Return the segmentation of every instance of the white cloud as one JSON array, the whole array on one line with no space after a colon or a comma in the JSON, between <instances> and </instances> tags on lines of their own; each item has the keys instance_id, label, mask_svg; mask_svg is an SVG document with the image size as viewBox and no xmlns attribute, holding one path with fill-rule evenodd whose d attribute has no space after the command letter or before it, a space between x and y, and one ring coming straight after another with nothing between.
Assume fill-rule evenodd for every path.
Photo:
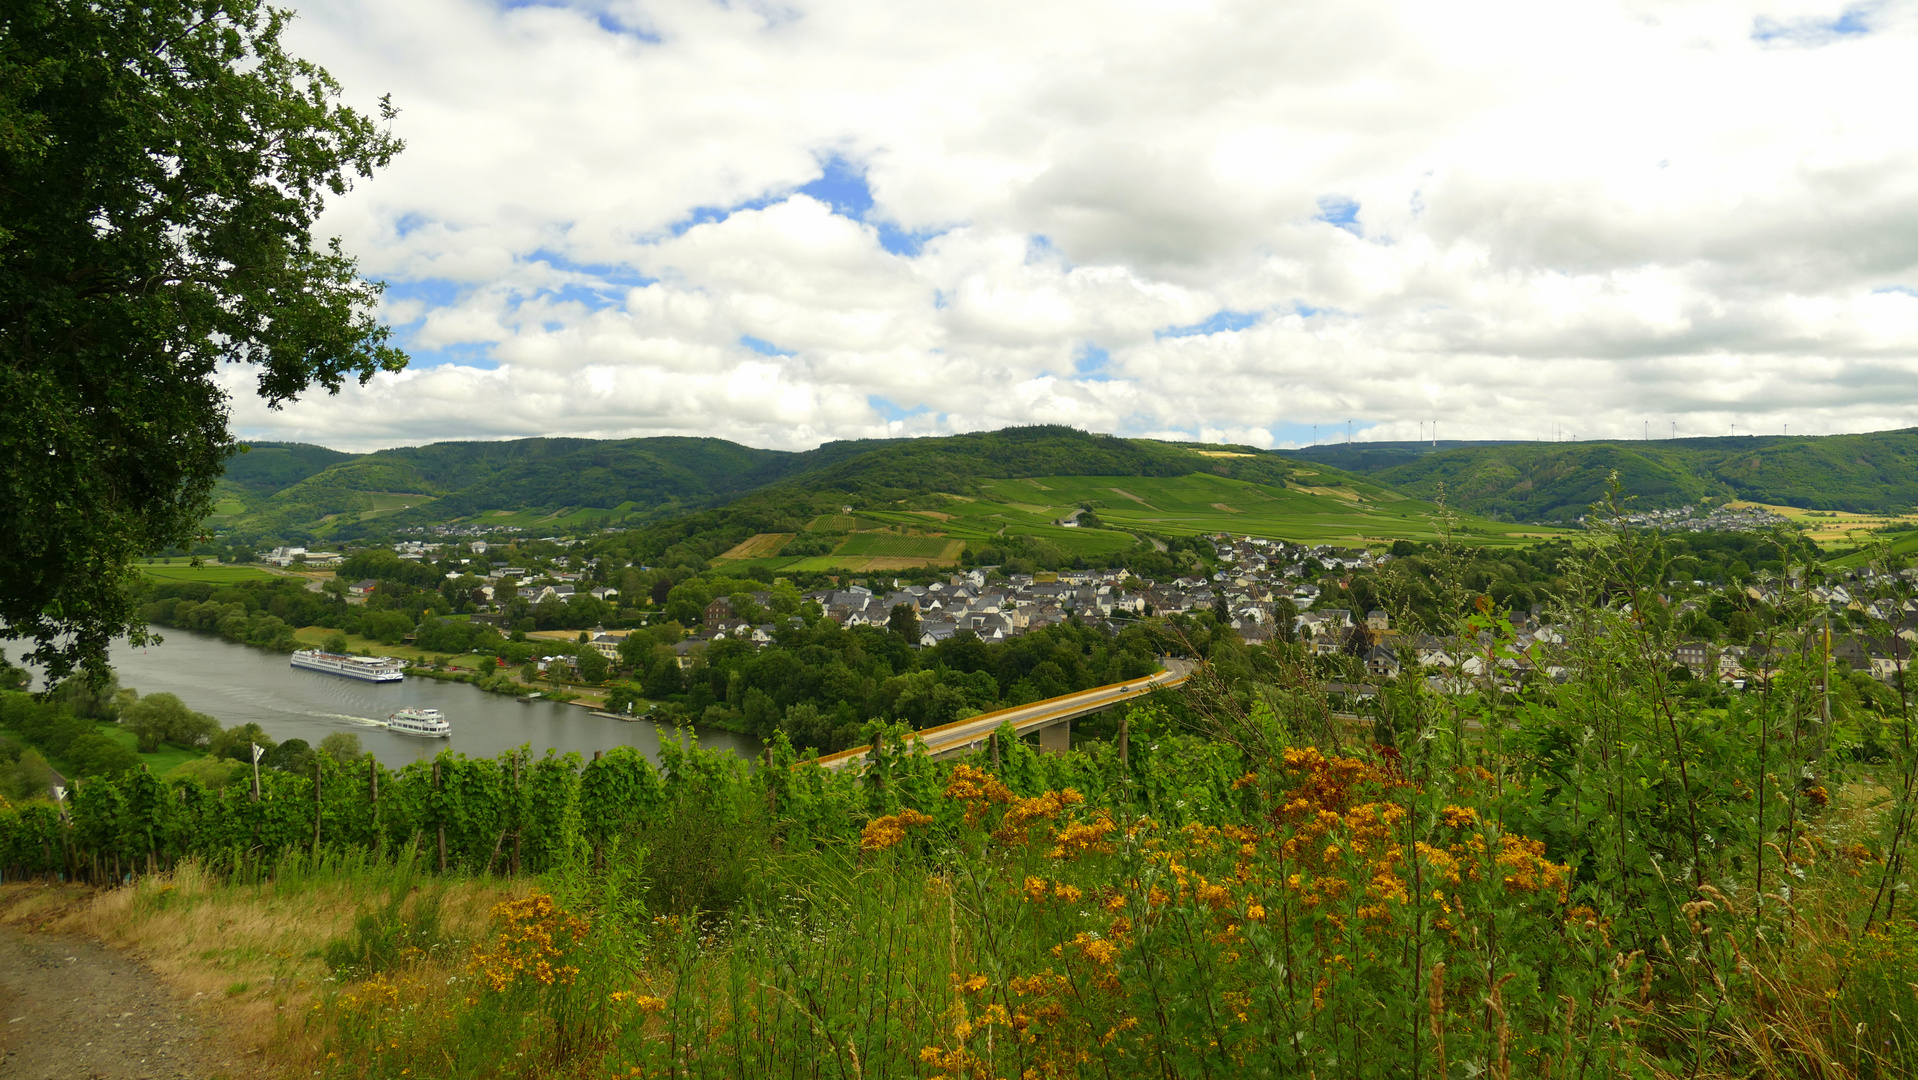
<instances>
[{"instance_id":1,"label":"white cloud","mask_svg":"<svg viewBox=\"0 0 1918 1080\"><path fill-rule=\"evenodd\" d=\"M361 448L463 436L707 434L790 448L835 438L972 429L1045 419L1101 430L1282 444L1356 419L1371 439L1413 437L1436 419L1446 437L1625 436L1653 430L1855 430L1918 424L1918 141L1904 113L1918 66L1918 23L1908 6L1767 2L1528 4L1177 2L913 5L863 0L798 0L778 6L662 0L500 7L474 0L334 0L304 5L291 44L338 75L360 103L391 91L408 152L330 209L324 223L395 289L386 310L420 360L413 371L267 413L229 371L242 431ZM861 221L833 211L833 192L800 193L834 156L864 170L872 204Z\"/></svg>"}]
</instances>

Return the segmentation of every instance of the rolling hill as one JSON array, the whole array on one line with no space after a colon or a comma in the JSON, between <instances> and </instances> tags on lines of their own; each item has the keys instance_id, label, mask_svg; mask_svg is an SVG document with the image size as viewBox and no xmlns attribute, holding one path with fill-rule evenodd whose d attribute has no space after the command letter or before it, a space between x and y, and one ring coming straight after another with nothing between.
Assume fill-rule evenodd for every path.
<instances>
[{"instance_id":1,"label":"rolling hill","mask_svg":"<svg viewBox=\"0 0 1918 1080\"><path fill-rule=\"evenodd\" d=\"M1250 447L1168 443L1041 426L948 437L834 442L804 453L758 450L715 439L529 440L501 443L444 443L348 458L249 502L246 514L227 517L223 531L237 537L342 541L398 528L459 522L558 530L592 521L656 527L664 547L693 541L699 559L716 558L756 537L767 536L739 553L754 559L811 560L949 561L968 543L1022 535L1075 554L1095 555L1145 542L1134 533L1174 536L1226 530L1357 543L1431 534L1430 505L1369 480ZM864 519L848 527L821 530L814 523L837 515L843 504L857 504ZM1520 539L1511 529L1480 519L1466 524L1484 538ZM1056 524L1083 509L1109 529Z\"/></svg>"},{"instance_id":2,"label":"rolling hill","mask_svg":"<svg viewBox=\"0 0 1918 1080\"><path fill-rule=\"evenodd\" d=\"M1668 440L1562 443L1364 443L1314 447L1286 452L1292 457L1346 469L1419 498L1437 499L1442 485L1448 503L1463 510L1510 520L1551 520L1575 517L1604 495L1609 474L1616 469L1626 490L1645 508L1662 508L1709 499L1738 500L1810 509L1878 513L1899 512L1918 505L1918 428L1865 434L1803 437L1753 436Z\"/></svg>"}]
</instances>

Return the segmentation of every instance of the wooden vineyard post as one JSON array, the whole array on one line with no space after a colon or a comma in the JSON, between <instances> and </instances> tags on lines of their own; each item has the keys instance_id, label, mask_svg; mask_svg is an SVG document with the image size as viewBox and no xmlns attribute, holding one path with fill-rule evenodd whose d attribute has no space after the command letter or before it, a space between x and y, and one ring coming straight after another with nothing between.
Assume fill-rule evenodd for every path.
<instances>
[{"instance_id":1,"label":"wooden vineyard post","mask_svg":"<svg viewBox=\"0 0 1918 1080\"><path fill-rule=\"evenodd\" d=\"M516 822L513 834L514 838L514 845L511 858L511 873L515 878L519 875L521 867L521 836L523 829L523 822ZM520 758L516 751L512 757L512 777L514 804L518 805L520 778Z\"/></svg>"},{"instance_id":2,"label":"wooden vineyard post","mask_svg":"<svg viewBox=\"0 0 1918 1080\"><path fill-rule=\"evenodd\" d=\"M313 856L317 863L321 842L322 820L322 771L320 757L316 754L314 765L314 810L315 816L313 838Z\"/></svg>"},{"instance_id":3,"label":"wooden vineyard post","mask_svg":"<svg viewBox=\"0 0 1918 1080\"><path fill-rule=\"evenodd\" d=\"M443 874L446 870L446 837L443 817L444 807L442 797L440 811L436 813L437 825L437 861L438 871ZM441 778L441 761L435 759L431 776L435 793L443 793Z\"/></svg>"},{"instance_id":4,"label":"wooden vineyard post","mask_svg":"<svg viewBox=\"0 0 1918 1080\"><path fill-rule=\"evenodd\" d=\"M593 865L596 870L604 870L604 854L602 845L596 843L593 847ZM594 764L602 760L602 751L594 750L592 760Z\"/></svg>"},{"instance_id":5,"label":"wooden vineyard post","mask_svg":"<svg viewBox=\"0 0 1918 1080\"><path fill-rule=\"evenodd\" d=\"M989 737L991 752L991 760L993 772L998 775L1001 767L1000 754L1000 741L999 732L995 729Z\"/></svg>"},{"instance_id":6,"label":"wooden vineyard post","mask_svg":"<svg viewBox=\"0 0 1918 1080\"><path fill-rule=\"evenodd\" d=\"M1128 749L1129 725L1129 709L1121 713L1119 721L1118 744L1118 753L1123 771L1129 769Z\"/></svg>"}]
</instances>

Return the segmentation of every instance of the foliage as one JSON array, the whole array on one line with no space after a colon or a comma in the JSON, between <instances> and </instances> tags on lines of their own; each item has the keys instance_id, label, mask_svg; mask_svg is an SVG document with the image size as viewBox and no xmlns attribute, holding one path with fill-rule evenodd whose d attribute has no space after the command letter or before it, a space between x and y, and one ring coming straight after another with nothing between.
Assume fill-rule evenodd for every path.
<instances>
[{"instance_id":1,"label":"foliage","mask_svg":"<svg viewBox=\"0 0 1918 1080\"><path fill-rule=\"evenodd\" d=\"M191 748L206 744L220 731L220 725L215 718L189 709L175 694L162 692L144 696L121 710L120 723L137 737L140 753L155 752L163 742Z\"/></svg>"},{"instance_id":2,"label":"foliage","mask_svg":"<svg viewBox=\"0 0 1918 1080\"><path fill-rule=\"evenodd\" d=\"M324 71L285 52L279 39L290 14L250 0L176 0L160 4L27 0L8 6L0 50L0 390L8 404L0 428L7 513L0 517L0 556L10 568L0 587L0 615L9 636L34 638L34 655L59 679L77 663L104 678L109 640L145 634L134 606L134 558L190 541L211 509L212 488L233 448L225 394L211 377L222 360L259 364L261 395L277 406L316 382L329 389L405 363L374 315L379 287L363 280L337 244L317 245L311 229L327 197L388 162L401 146L370 119L340 104L341 89Z\"/></svg>"},{"instance_id":3,"label":"foliage","mask_svg":"<svg viewBox=\"0 0 1918 1080\"><path fill-rule=\"evenodd\" d=\"M1442 484L1450 504L1464 510L1529 520L1569 517L1604 499L1611 473L1647 507L1668 507L1713 498L1735 498L1770 504L1830 510L1901 512L1918 504L1918 430L1907 430L1817 437L1752 436L1616 442L1482 444L1436 448L1356 444L1308 448L1293 455L1345 468L1422 498L1434 498Z\"/></svg>"}]
</instances>

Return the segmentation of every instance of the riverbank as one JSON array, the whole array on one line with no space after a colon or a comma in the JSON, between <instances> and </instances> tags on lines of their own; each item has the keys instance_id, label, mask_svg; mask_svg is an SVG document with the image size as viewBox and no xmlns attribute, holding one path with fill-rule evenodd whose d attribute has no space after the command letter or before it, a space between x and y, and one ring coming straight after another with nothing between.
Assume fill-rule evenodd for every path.
<instances>
[{"instance_id":1,"label":"riverbank","mask_svg":"<svg viewBox=\"0 0 1918 1080\"><path fill-rule=\"evenodd\" d=\"M386 731L382 721L401 707L438 708L455 726L450 748L470 756L494 756L525 744L537 755L549 750L583 754L627 744L654 759L662 736L653 723L631 723L591 715L604 706L604 697L570 685L558 689L574 698L568 703L552 700L553 686L523 684L502 671L506 679L485 690L474 683L478 672L466 667L430 671L420 663L401 682L378 684L289 667L287 655L229 642L208 634L173 629L162 644L138 650L118 643L109 657L124 686L175 693L192 709L214 716L224 726L253 722L278 741L297 737L314 746L334 731L350 731L389 768L430 757L450 745L446 741L411 738ZM761 751L758 739L701 724L694 729L706 745L724 748L750 760ZM545 696L529 704L514 699L535 691Z\"/></svg>"}]
</instances>

